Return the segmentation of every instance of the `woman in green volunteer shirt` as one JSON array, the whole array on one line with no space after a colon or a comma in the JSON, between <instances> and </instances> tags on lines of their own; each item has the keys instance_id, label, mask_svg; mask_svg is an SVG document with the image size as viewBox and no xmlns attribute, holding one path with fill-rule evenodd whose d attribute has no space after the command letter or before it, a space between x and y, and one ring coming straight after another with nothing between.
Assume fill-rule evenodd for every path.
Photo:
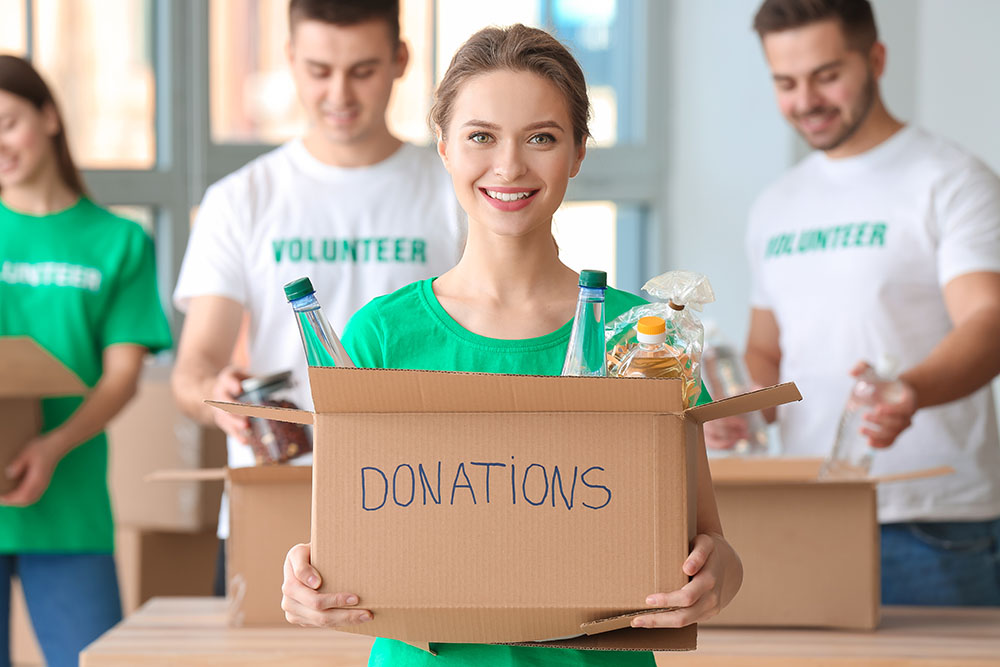
<instances>
[{"instance_id":1,"label":"woman in green volunteer shirt","mask_svg":"<svg viewBox=\"0 0 1000 667\"><path fill-rule=\"evenodd\" d=\"M460 263L441 277L415 283L369 303L354 316L344 332L343 344L359 366L558 375L566 352L578 291L576 274L559 261L550 221L584 158L589 108L583 72L565 48L544 31L517 25L507 29L488 28L476 34L459 49L437 91L431 116L439 139L438 150L453 179L457 196L469 219L468 243ZM703 447L699 462L697 536L682 570L693 578L679 591L650 593L648 605L677 610L637 617L632 624L638 627L679 627L714 616L735 594L742 581L742 567L734 551L723 538ZM591 651L466 644L436 644L437 657L403 643L379 639L372 651L369 665L654 665L652 653ZM317 594L322 574L309 565L309 545L297 545L286 557L283 605L288 621L308 625L343 626L371 620L369 610L343 608L358 604L356 594ZM637 297L609 288L605 302L609 319L642 301Z\"/></svg>"},{"instance_id":2,"label":"woman in green volunteer shirt","mask_svg":"<svg viewBox=\"0 0 1000 667\"><path fill-rule=\"evenodd\" d=\"M11 576L19 576L40 645L50 666L77 665L79 651L122 617L113 557L113 524L106 479L107 444L103 428L134 394L145 353L171 346L170 334L157 296L152 243L138 224L115 216L88 199L69 151L62 119L48 87L28 62L12 56L0 56L0 336L29 336L71 370L91 389L86 397L43 399L41 434L24 443L4 443L3 452L16 448L14 458L0 463L15 487L0 498L0 665L9 665L8 635Z\"/></svg>"}]
</instances>

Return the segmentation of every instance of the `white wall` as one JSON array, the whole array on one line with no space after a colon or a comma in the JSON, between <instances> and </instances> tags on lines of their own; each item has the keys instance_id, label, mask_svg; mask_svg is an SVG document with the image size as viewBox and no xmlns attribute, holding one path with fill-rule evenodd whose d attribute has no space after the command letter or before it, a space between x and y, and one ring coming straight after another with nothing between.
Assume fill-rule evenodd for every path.
<instances>
[{"instance_id":1,"label":"white wall","mask_svg":"<svg viewBox=\"0 0 1000 667\"><path fill-rule=\"evenodd\" d=\"M730 339L742 345L746 333L749 287L743 240L747 211L756 194L803 153L802 143L781 119L774 104L770 81L757 38L750 26L759 0L674 0L663 37L669 43L669 58L662 68L652 68L654 83L666 87L668 101L664 153L665 157L661 229L662 246L657 269L687 268L708 274L716 290L717 303L706 307L705 317L716 320ZM889 109L903 120L916 123L959 142L1000 172L1000 41L994 36L1000 25L1000 0L874 0L875 16L888 51L888 67L881 86Z\"/></svg>"}]
</instances>

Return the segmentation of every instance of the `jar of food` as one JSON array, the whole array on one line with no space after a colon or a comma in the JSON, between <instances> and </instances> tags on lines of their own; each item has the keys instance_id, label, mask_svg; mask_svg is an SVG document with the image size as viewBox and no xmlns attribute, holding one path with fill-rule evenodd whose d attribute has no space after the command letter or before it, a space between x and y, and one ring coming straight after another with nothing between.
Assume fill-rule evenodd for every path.
<instances>
[{"instance_id":1,"label":"jar of food","mask_svg":"<svg viewBox=\"0 0 1000 667\"><path fill-rule=\"evenodd\" d=\"M253 451L258 465L265 464L282 463L313 450L311 435L304 425L250 417L249 421L250 429L249 443ZM291 370L275 374L248 378L241 382L242 393L238 398L241 402L257 405L297 409L298 407L291 399L293 383Z\"/></svg>"}]
</instances>

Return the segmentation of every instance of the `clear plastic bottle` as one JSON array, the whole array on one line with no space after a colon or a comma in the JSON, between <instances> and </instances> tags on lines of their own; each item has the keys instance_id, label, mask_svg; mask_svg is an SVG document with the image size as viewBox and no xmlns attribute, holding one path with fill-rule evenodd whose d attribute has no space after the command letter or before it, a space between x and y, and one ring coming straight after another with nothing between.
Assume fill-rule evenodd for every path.
<instances>
[{"instance_id":1,"label":"clear plastic bottle","mask_svg":"<svg viewBox=\"0 0 1000 667\"><path fill-rule=\"evenodd\" d=\"M580 272L579 285L580 290L573 325L561 375L566 376L607 376L607 367L605 351L605 293L607 285L607 275L605 271L584 270Z\"/></svg>"},{"instance_id":2,"label":"clear plastic bottle","mask_svg":"<svg viewBox=\"0 0 1000 667\"><path fill-rule=\"evenodd\" d=\"M284 286L286 297L294 310L308 365L320 367L355 367L353 363L321 309L311 282L306 276L290 282Z\"/></svg>"},{"instance_id":3,"label":"clear plastic bottle","mask_svg":"<svg viewBox=\"0 0 1000 667\"><path fill-rule=\"evenodd\" d=\"M706 342L702 355L702 378L710 395L717 400L742 394L750 391L750 386L742 359L732 345L722 339L714 327L706 325ZM769 454L769 442L766 422L759 410L741 416L747 423L747 437L736 441L731 449L723 450L709 449L709 455L763 456Z\"/></svg>"},{"instance_id":4,"label":"clear plastic bottle","mask_svg":"<svg viewBox=\"0 0 1000 667\"><path fill-rule=\"evenodd\" d=\"M617 376L622 377L678 378L686 379L684 368L674 349L666 343L667 334L665 320L657 316L647 316L639 319L636 328L637 343L625 356L618 367Z\"/></svg>"},{"instance_id":5,"label":"clear plastic bottle","mask_svg":"<svg viewBox=\"0 0 1000 667\"><path fill-rule=\"evenodd\" d=\"M901 401L905 391L903 385L894 378L896 361L887 355L881 355L874 369L869 367L855 381L840 420L834 443L828 456L821 467L819 477L826 479L856 479L868 477L871 467L873 450L868 443L868 437L860 432L865 423L864 416L878 403L896 403Z\"/></svg>"}]
</instances>

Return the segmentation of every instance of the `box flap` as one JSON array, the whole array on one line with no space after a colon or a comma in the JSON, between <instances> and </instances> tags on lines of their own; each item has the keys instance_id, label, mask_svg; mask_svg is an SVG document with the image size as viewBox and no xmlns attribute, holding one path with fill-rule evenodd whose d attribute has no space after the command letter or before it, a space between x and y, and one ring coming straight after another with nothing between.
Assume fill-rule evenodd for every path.
<instances>
[{"instance_id":1,"label":"box flap","mask_svg":"<svg viewBox=\"0 0 1000 667\"><path fill-rule=\"evenodd\" d=\"M721 418L755 411L801 400L802 396L794 383L784 383L771 387L762 389L687 409L685 413L696 422L703 423Z\"/></svg>"},{"instance_id":2,"label":"box flap","mask_svg":"<svg viewBox=\"0 0 1000 667\"><path fill-rule=\"evenodd\" d=\"M286 464L272 464L228 469L230 480L236 484L281 483L311 482L312 476L312 465L306 465L302 466Z\"/></svg>"},{"instance_id":3,"label":"box flap","mask_svg":"<svg viewBox=\"0 0 1000 667\"><path fill-rule=\"evenodd\" d=\"M314 423L313 412L290 408L254 405L242 403L205 400L207 404L230 413L250 417L256 417L283 422L310 425Z\"/></svg>"},{"instance_id":4,"label":"box flap","mask_svg":"<svg viewBox=\"0 0 1000 667\"><path fill-rule=\"evenodd\" d=\"M795 482L816 482L823 458L797 458L775 457L752 458L746 457L729 457L725 458L711 458L709 461L713 482L718 483L756 483Z\"/></svg>"},{"instance_id":5,"label":"box flap","mask_svg":"<svg viewBox=\"0 0 1000 667\"><path fill-rule=\"evenodd\" d=\"M316 413L411 413L536 412L620 412L677 413L682 412L681 383L678 379L610 378L511 375L408 370L310 367L309 373Z\"/></svg>"},{"instance_id":6,"label":"box flap","mask_svg":"<svg viewBox=\"0 0 1000 667\"><path fill-rule=\"evenodd\" d=\"M240 484L311 481L312 466L280 465L261 465L238 468L194 469L160 470L146 475L142 478L148 482L179 481L215 481L228 479Z\"/></svg>"},{"instance_id":7,"label":"box flap","mask_svg":"<svg viewBox=\"0 0 1000 667\"><path fill-rule=\"evenodd\" d=\"M0 337L0 398L29 397L39 398L56 396L81 395L89 391L83 381L63 364L29 337Z\"/></svg>"},{"instance_id":8,"label":"box flap","mask_svg":"<svg viewBox=\"0 0 1000 667\"><path fill-rule=\"evenodd\" d=\"M147 482L182 481L211 481L226 480L227 468L215 468L213 469L191 469L161 470L153 472L143 476L143 480Z\"/></svg>"},{"instance_id":9,"label":"box flap","mask_svg":"<svg viewBox=\"0 0 1000 667\"><path fill-rule=\"evenodd\" d=\"M571 639L532 643L528 642L512 644L523 646L538 646L592 650L636 650L659 651L688 651L697 649L697 623L680 628L637 628L627 627L591 635L584 635Z\"/></svg>"},{"instance_id":10,"label":"box flap","mask_svg":"<svg viewBox=\"0 0 1000 667\"><path fill-rule=\"evenodd\" d=\"M588 635L594 635L608 631L631 627L631 621L635 617L652 613L658 613L667 611L671 611L676 608L651 608L626 613L581 624L581 629Z\"/></svg>"}]
</instances>

